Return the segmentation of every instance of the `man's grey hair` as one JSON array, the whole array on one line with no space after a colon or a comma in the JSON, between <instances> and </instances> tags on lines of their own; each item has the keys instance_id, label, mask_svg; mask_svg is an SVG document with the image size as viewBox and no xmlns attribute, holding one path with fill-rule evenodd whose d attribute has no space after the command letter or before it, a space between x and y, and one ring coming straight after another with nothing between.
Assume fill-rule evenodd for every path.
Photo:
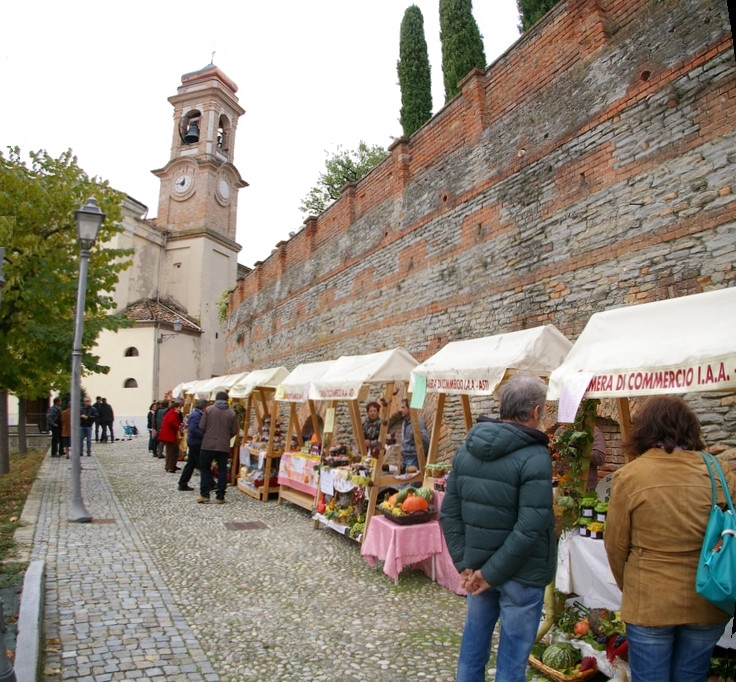
<instances>
[{"instance_id":1,"label":"man's grey hair","mask_svg":"<svg viewBox=\"0 0 736 682\"><path fill-rule=\"evenodd\" d=\"M538 377L530 374L517 374L504 384L499 391L499 410L500 420L526 423L531 417L533 409L537 406L543 407L546 399L547 389L545 382Z\"/></svg>"},{"instance_id":2,"label":"man's grey hair","mask_svg":"<svg viewBox=\"0 0 736 682\"><path fill-rule=\"evenodd\" d=\"M195 408L202 410L203 409L207 406L209 400L205 399L198 399L195 404Z\"/></svg>"},{"instance_id":3,"label":"man's grey hair","mask_svg":"<svg viewBox=\"0 0 736 682\"><path fill-rule=\"evenodd\" d=\"M216 400L223 400L227 401L228 399L228 393L225 391L218 391L216 394Z\"/></svg>"}]
</instances>

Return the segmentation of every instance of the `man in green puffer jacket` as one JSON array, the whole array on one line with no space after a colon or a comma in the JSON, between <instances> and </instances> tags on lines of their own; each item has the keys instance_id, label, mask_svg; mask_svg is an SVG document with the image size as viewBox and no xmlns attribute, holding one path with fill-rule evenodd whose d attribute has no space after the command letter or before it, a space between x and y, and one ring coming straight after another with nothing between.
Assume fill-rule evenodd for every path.
<instances>
[{"instance_id":1,"label":"man in green puffer jacket","mask_svg":"<svg viewBox=\"0 0 736 682\"><path fill-rule=\"evenodd\" d=\"M501 620L495 682L524 682L528 656L536 637L543 604L544 589L554 575L556 562L551 463L547 436L538 430L546 396L546 384L536 376L516 375L501 388L499 399L500 421L482 417L471 429L455 456L440 514L440 519L447 546L467 593L468 610L457 668L457 682L483 682L490 654L491 640L497 620Z\"/></svg>"}]
</instances>

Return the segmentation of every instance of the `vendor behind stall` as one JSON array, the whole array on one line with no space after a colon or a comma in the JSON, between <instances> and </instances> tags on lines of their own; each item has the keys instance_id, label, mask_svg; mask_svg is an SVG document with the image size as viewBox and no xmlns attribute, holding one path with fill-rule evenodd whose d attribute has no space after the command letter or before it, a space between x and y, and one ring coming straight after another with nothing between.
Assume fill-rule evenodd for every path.
<instances>
[{"instance_id":1,"label":"vendor behind stall","mask_svg":"<svg viewBox=\"0 0 736 682\"><path fill-rule=\"evenodd\" d=\"M367 449L372 453L380 448L380 444L379 440L381 427L380 411L380 407L377 402L373 401L367 404L366 408L367 418L362 422L363 435L366 442Z\"/></svg>"}]
</instances>

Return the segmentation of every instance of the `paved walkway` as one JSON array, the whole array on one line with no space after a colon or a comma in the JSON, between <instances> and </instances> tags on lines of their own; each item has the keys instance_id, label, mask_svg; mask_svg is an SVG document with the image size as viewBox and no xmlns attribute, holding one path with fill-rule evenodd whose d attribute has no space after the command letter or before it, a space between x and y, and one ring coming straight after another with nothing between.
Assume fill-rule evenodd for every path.
<instances>
[{"instance_id":1,"label":"paved walkway","mask_svg":"<svg viewBox=\"0 0 736 682\"><path fill-rule=\"evenodd\" d=\"M176 475L164 473L163 462L146 453L146 439L140 438L95 446L92 458L83 457L82 494L94 522L85 524L67 522L70 481L69 461L46 458L24 514L38 515L38 523L28 528L31 559L44 559L47 573L45 620L45 680L96 682L115 680L195 681L314 680L349 682L417 678L440 682L453 680L465 610L464 600L415 571L402 573L398 586L361 559L358 545L328 529L314 529L307 511L287 503L259 502L230 487L225 505L197 505L195 492L178 492ZM261 528L237 531L231 522L259 521Z\"/></svg>"}]
</instances>

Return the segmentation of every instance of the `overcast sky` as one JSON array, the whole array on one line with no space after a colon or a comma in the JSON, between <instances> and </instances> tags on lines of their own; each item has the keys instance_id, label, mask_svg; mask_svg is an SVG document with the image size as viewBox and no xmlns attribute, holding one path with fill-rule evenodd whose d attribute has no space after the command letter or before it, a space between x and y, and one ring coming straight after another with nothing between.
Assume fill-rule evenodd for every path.
<instances>
[{"instance_id":1,"label":"overcast sky","mask_svg":"<svg viewBox=\"0 0 736 682\"><path fill-rule=\"evenodd\" d=\"M239 193L237 240L243 247L238 262L248 266L269 256L276 243L300 228L305 218L298 207L324 167L325 158L340 146L355 150L360 140L386 147L402 133L399 121L400 97L396 67L401 19L411 0L288 0L281 2L246 0L221 0L216 3L186 0L130 0L126 2L28 0L5 3L0 48L0 82L4 91L0 111L0 146L20 146L23 152L45 149L55 157L70 147L87 173L104 179L149 207L149 218L157 215L159 180L150 173L169 161L174 109L166 99L177 92L183 74L201 69L212 60L238 85L239 104L246 110L238 125L234 163L249 186ZM483 38L489 65L519 38L516 0L475 0L473 12ZM437 0L415 0L423 14L432 72L434 113L444 105Z\"/></svg>"}]
</instances>

